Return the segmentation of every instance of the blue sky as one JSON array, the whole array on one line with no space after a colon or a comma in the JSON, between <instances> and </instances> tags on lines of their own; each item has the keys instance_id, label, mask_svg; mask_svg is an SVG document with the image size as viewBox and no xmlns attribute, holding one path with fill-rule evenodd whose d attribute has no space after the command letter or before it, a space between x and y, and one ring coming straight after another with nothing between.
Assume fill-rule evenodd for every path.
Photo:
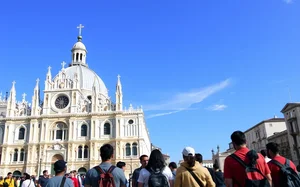
<instances>
[{"instance_id":1,"label":"blue sky","mask_svg":"<svg viewBox=\"0 0 300 187\"><path fill-rule=\"evenodd\" d=\"M299 73L300 65L300 2L284 0L251 0L246 1L236 0L209 1L195 0L178 1L160 0L95 1L91 2L77 1L2 1L0 14L1 20L1 38L0 53L1 59L0 90L8 92L14 79L17 83L16 87L19 100L23 92L28 94L27 98L31 100L36 79L40 78L44 82L49 64L54 75L60 70L62 61L71 62L71 47L76 41L78 31L75 27L81 23L85 26L83 30L83 40L88 50L87 60L90 68L96 71L108 87L110 96L114 98L115 86L118 74L120 74L123 87L125 105L143 105L152 142L163 149L164 153L171 154L171 160L178 161L181 157L181 150L186 146L192 146L207 159L211 158L211 149L220 145L222 152L228 148L230 134L235 130L245 130L259 122L277 115L282 116L280 111L285 104L290 101L288 86L290 90L292 101L300 101Z\"/></svg>"}]
</instances>

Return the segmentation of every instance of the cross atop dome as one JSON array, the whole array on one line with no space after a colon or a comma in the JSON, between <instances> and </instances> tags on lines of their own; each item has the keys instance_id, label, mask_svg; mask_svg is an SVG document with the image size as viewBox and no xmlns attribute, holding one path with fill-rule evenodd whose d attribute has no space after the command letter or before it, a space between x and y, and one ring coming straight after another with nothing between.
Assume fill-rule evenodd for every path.
<instances>
[{"instance_id":1,"label":"cross atop dome","mask_svg":"<svg viewBox=\"0 0 300 187\"><path fill-rule=\"evenodd\" d=\"M77 36L78 41L74 44L72 50L71 49L72 55L72 61L71 66L76 65L82 65L87 67L86 61L86 57L87 51L85 46L82 41L82 29L85 27L81 24L80 23L77 27L78 31L79 29L78 38Z\"/></svg>"}]
</instances>

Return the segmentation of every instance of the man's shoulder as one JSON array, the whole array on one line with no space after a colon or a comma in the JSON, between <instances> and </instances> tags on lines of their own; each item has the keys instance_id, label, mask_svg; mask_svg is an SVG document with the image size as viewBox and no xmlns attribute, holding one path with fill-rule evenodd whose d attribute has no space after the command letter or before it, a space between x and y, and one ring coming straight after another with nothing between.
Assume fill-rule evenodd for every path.
<instances>
[{"instance_id":1,"label":"man's shoulder","mask_svg":"<svg viewBox=\"0 0 300 187\"><path fill-rule=\"evenodd\" d=\"M138 167L140 168L136 168L133 173L138 172L140 172L142 169L142 167Z\"/></svg>"}]
</instances>

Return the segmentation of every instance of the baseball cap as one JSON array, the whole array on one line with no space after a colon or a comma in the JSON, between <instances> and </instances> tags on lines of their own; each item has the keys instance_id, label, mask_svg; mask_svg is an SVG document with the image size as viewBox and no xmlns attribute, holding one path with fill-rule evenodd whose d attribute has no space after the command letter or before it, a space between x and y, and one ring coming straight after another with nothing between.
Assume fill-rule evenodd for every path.
<instances>
[{"instance_id":1,"label":"baseball cap","mask_svg":"<svg viewBox=\"0 0 300 187\"><path fill-rule=\"evenodd\" d=\"M64 171L64 170L67 166L67 162L66 162L63 160L59 160L55 162L54 165L54 171L56 172L60 172Z\"/></svg>"},{"instance_id":2,"label":"baseball cap","mask_svg":"<svg viewBox=\"0 0 300 187\"><path fill-rule=\"evenodd\" d=\"M186 156L195 156L195 150L191 147L185 147L182 152L183 155Z\"/></svg>"}]
</instances>

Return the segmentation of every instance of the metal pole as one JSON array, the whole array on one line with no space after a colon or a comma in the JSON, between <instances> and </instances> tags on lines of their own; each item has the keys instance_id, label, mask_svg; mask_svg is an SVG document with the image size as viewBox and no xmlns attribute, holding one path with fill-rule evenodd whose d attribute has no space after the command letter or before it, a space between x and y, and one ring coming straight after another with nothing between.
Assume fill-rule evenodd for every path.
<instances>
[{"instance_id":1,"label":"metal pole","mask_svg":"<svg viewBox=\"0 0 300 187\"><path fill-rule=\"evenodd\" d=\"M42 158L40 158L39 163L39 172L38 176L42 175L41 174L41 166Z\"/></svg>"}]
</instances>

